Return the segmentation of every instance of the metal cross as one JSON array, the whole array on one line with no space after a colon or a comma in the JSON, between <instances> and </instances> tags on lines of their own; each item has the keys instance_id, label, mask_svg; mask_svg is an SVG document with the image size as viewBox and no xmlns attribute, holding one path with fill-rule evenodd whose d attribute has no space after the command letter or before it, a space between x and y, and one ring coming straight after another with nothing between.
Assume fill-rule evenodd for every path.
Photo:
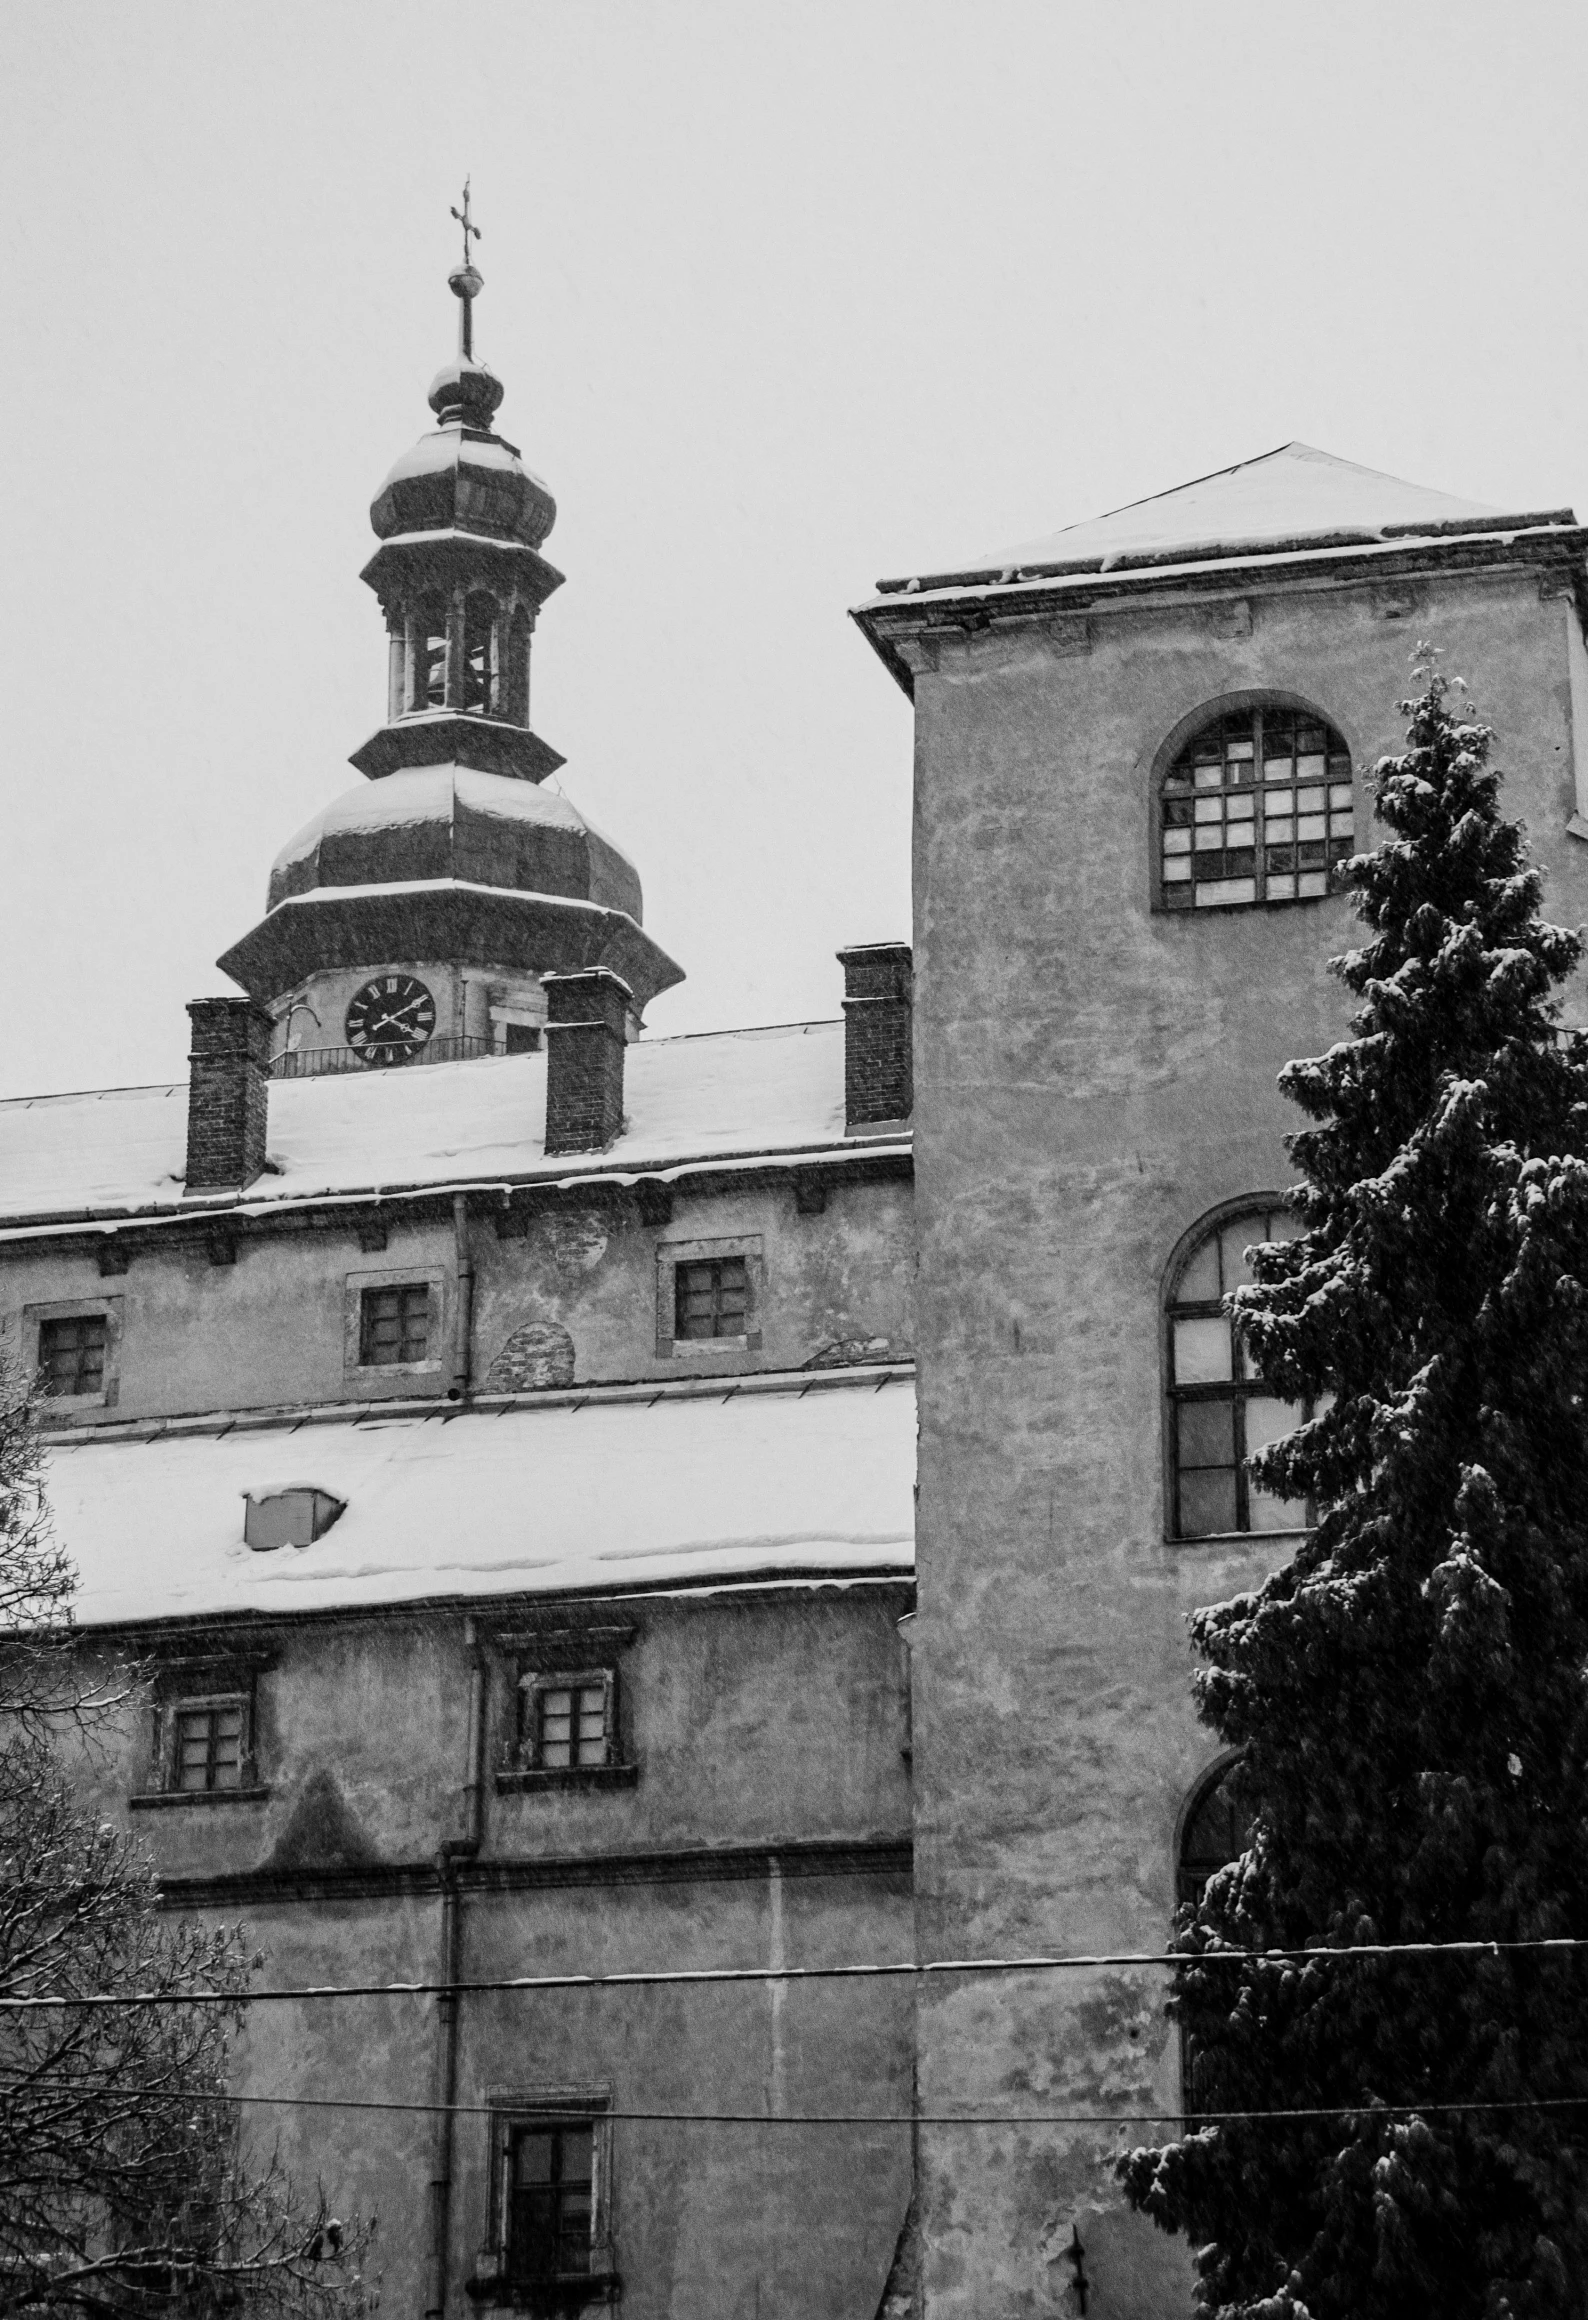
<instances>
[{"instance_id":1,"label":"metal cross","mask_svg":"<svg viewBox=\"0 0 1588 2320\"><path fill-rule=\"evenodd\" d=\"M470 240L483 238L482 231L471 222L470 211L470 179L466 177L462 200L462 208L452 207L450 215L461 224L463 239L463 264L466 269L471 264L470 249Z\"/></svg>"}]
</instances>

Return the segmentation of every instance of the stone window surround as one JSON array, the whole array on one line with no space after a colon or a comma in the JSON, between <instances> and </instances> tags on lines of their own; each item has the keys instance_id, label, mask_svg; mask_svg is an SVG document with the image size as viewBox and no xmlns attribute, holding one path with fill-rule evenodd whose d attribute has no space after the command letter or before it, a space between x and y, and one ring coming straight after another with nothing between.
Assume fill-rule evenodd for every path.
<instances>
[{"instance_id":1,"label":"stone window surround","mask_svg":"<svg viewBox=\"0 0 1588 2320\"><path fill-rule=\"evenodd\" d=\"M504 1711L500 1723L495 1787L499 1794L635 1786L640 1772L633 1748L632 1707L628 1687L620 1681L619 1659L635 1641L637 1630L631 1623L577 1623L498 1632L490 1640L506 1660L511 1714ZM607 1686L608 1760L600 1765L543 1766L533 1762L533 1726L526 1731L525 1708L538 1690L600 1679Z\"/></svg>"},{"instance_id":2,"label":"stone window surround","mask_svg":"<svg viewBox=\"0 0 1588 2320\"><path fill-rule=\"evenodd\" d=\"M366 1386L390 1380L439 1377L446 1369L450 1287L449 1269L442 1264L408 1264L353 1269L344 1275L344 1377L349 1384ZM366 1289L387 1288L424 1283L429 1291L428 1342L430 1350L423 1362L366 1364L362 1360L362 1296Z\"/></svg>"},{"instance_id":3,"label":"stone window surround","mask_svg":"<svg viewBox=\"0 0 1588 2320\"><path fill-rule=\"evenodd\" d=\"M484 2091L490 2118L490 2163L486 2227L467 2292L472 2303L510 2306L526 2297L525 2288L514 2289L507 2276L509 2165L514 2131L528 2126L590 2126L593 2131L590 2267L587 2273L561 2275L542 2289L565 2308L576 2308L580 2301L609 2303L618 2288L612 2245L612 2088L608 2082L579 2085L492 2085Z\"/></svg>"},{"instance_id":4,"label":"stone window surround","mask_svg":"<svg viewBox=\"0 0 1588 2320\"><path fill-rule=\"evenodd\" d=\"M761 1351L763 1342L762 1318L765 1310L764 1236L758 1232L740 1235L659 1242L657 1248L657 1327L656 1350L658 1359L691 1359ZM679 1264L739 1257L745 1259L748 1290L747 1330L741 1335L701 1339L675 1338L676 1291L674 1278Z\"/></svg>"},{"instance_id":5,"label":"stone window surround","mask_svg":"<svg viewBox=\"0 0 1588 2320\"><path fill-rule=\"evenodd\" d=\"M147 1786L127 1799L131 1810L223 1806L263 1802L271 1792L258 1775L259 1721L256 1679L274 1662L274 1653L172 1660L154 1670ZM180 1709L225 1703L242 1708L241 1779L237 1787L187 1790L175 1786L177 1718Z\"/></svg>"},{"instance_id":6,"label":"stone window surround","mask_svg":"<svg viewBox=\"0 0 1588 2320\"><path fill-rule=\"evenodd\" d=\"M42 1407L48 1416L83 1413L115 1407L118 1403L124 1295L119 1293L27 1304L22 1307L20 1359L24 1374L31 1379L38 1371L41 1324L47 1321L104 1316L106 1324L105 1358L100 1391L92 1394L42 1396Z\"/></svg>"}]
</instances>

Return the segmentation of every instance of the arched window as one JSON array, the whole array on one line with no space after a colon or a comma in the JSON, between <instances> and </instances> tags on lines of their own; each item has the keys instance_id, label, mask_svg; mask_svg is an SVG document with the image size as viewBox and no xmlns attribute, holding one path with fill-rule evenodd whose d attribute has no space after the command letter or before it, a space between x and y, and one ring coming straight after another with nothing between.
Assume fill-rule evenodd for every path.
<instances>
[{"instance_id":1,"label":"arched window","mask_svg":"<svg viewBox=\"0 0 1588 2320\"><path fill-rule=\"evenodd\" d=\"M418 604L415 634L416 664L413 691L414 709L440 708L445 705L447 653L447 611L445 599L439 594L426 594Z\"/></svg>"},{"instance_id":2,"label":"arched window","mask_svg":"<svg viewBox=\"0 0 1588 2320\"><path fill-rule=\"evenodd\" d=\"M1211 1876L1247 1849L1251 1828L1250 1817L1235 1803L1230 1778L1238 1759L1231 1758L1216 1768L1195 1793L1182 1825L1178 1854L1176 1888L1178 1901L1186 1905L1198 1902Z\"/></svg>"},{"instance_id":3,"label":"arched window","mask_svg":"<svg viewBox=\"0 0 1588 2320\"><path fill-rule=\"evenodd\" d=\"M521 725L529 724L531 622L527 612L521 603L515 609L508 624L505 645L498 645L502 673L499 688L500 701L497 713Z\"/></svg>"},{"instance_id":4,"label":"arched window","mask_svg":"<svg viewBox=\"0 0 1588 2320\"><path fill-rule=\"evenodd\" d=\"M490 716L497 711L499 695L496 642L497 606L490 596L475 591L466 598L464 630L464 690L463 707L466 713Z\"/></svg>"},{"instance_id":5,"label":"arched window","mask_svg":"<svg viewBox=\"0 0 1588 2320\"><path fill-rule=\"evenodd\" d=\"M1303 1527L1309 1512L1303 1503L1280 1500L1259 1489L1246 1472L1246 1458L1311 1416L1311 1406L1286 1403L1270 1393L1252 1371L1221 1307L1225 1294L1252 1277L1244 1252L1255 1243L1296 1238L1300 1227L1283 1209L1263 1206L1210 1221L1180 1257L1168 1286L1166 1359L1171 1536L1182 1539Z\"/></svg>"},{"instance_id":6,"label":"arched window","mask_svg":"<svg viewBox=\"0 0 1588 2320\"><path fill-rule=\"evenodd\" d=\"M1176 1897L1181 1904L1197 1904L1213 1874L1248 1850L1253 1829L1249 1815L1235 1802L1231 1779L1240 1759L1228 1758L1205 1775L1192 1796L1181 1827L1176 1866ZM1200 2054L1196 2041L1182 2021L1180 2042L1183 2111L1190 2117L1218 2108L1227 2097L1216 2076L1217 2057Z\"/></svg>"},{"instance_id":7,"label":"arched window","mask_svg":"<svg viewBox=\"0 0 1588 2320\"><path fill-rule=\"evenodd\" d=\"M1350 754L1336 730L1305 712L1275 705L1260 705L1213 717L1182 747L1162 780L1160 802L1160 898L1167 910L1299 900L1328 893L1331 867L1356 847Z\"/></svg>"}]
</instances>

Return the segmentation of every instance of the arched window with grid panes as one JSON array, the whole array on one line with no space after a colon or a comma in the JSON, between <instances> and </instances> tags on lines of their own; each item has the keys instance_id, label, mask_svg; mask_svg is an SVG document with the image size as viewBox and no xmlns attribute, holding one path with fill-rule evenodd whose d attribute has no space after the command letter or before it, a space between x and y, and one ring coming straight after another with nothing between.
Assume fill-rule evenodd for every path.
<instances>
[{"instance_id":1,"label":"arched window with grid panes","mask_svg":"<svg viewBox=\"0 0 1588 2320\"><path fill-rule=\"evenodd\" d=\"M1159 898L1166 910L1290 902L1323 896L1330 890L1332 868L1355 850L1353 784L1349 751L1337 731L1308 710L1261 702L1210 717L1178 750L1162 779L1159 803Z\"/></svg>"},{"instance_id":2,"label":"arched window with grid panes","mask_svg":"<svg viewBox=\"0 0 1588 2320\"><path fill-rule=\"evenodd\" d=\"M1165 1312L1169 1526L1171 1538L1190 1539L1256 1531L1286 1531L1305 1527L1309 1511L1303 1503L1281 1500L1260 1489L1247 1473L1246 1459L1312 1415L1310 1406L1287 1403L1274 1396L1254 1374L1222 1306L1228 1291L1252 1278L1245 1252L1259 1242L1293 1239L1301 1228L1281 1206L1273 1202L1221 1212L1188 1237L1171 1271Z\"/></svg>"}]
</instances>

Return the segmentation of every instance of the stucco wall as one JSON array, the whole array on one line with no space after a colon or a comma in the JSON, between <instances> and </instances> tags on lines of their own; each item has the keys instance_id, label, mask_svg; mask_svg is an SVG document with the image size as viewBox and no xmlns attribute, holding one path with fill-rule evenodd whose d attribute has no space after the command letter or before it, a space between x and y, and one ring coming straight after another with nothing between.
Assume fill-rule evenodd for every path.
<instances>
[{"instance_id":1,"label":"stucco wall","mask_svg":"<svg viewBox=\"0 0 1588 2320\"><path fill-rule=\"evenodd\" d=\"M148 1781L152 1708L148 1691L82 1755L79 1788L89 1807L133 1830L154 1859L172 1905L245 1925L267 1985L433 1978L440 1968L439 1847L465 1833L471 1631L486 1655L485 1778L479 1855L460 1863L460 1978L900 1960L910 1947L907 1677L897 1629L911 1591L897 1582L491 1607L472 1629L461 1610L141 1637L156 1684L182 1652L255 1650L260 1801L131 1806ZM488 2226L490 2105L562 2088L601 2097L615 2110L876 2112L908 2119L913 1992L907 1981L466 1998L460 2011L457 2163L449 2289L457 2312ZM620 2120L613 2125L614 2242L627 2308L673 2320L734 2319L756 2308L872 2320L910 2193L909 2128L692 2125ZM258 2007L240 2048L239 2092L424 2105L433 2093L435 2001L385 1998ZM631 1784L498 1791L525 1637L595 1617L620 1668ZM321 2177L342 2207L378 2214L387 2309L421 2310L431 2127L424 2115L260 2108L248 2118L306 2180Z\"/></svg>"},{"instance_id":2,"label":"stucco wall","mask_svg":"<svg viewBox=\"0 0 1588 2320\"><path fill-rule=\"evenodd\" d=\"M1191 1712L1185 1612L1257 1582L1281 1545L1165 1545L1159 1342L1162 1271L1178 1238L1215 1203L1289 1182L1283 1135L1299 1123L1274 1090L1281 1065L1342 1035L1347 1009L1324 964L1354 926L1345 901L1170 916L1153 911L1150 786L1169 740L1193 713L1255 688L1299 695L1343 731L1359 770L1397 742L1413 638L1430 634L1498 731L1508 810L1526 818L1549 874L1548 907L1571 924L1588 914L1588 855L1564 831L1573 804L1563 605L1541 601L1536 575L1429 580L1410 609L1367 588L1253 596L1248 635L1221 605L1122 610L1092 621L1090 649L1064 655L972 635L917 680L916 926L921 1598L915 1636L918 1927L924 1956L1161 1947L1172 1920L1174 1826L1188 1787L1216 1749ZM1111 2155L1146 2133L1086 2128L923 2135L929 2320L1069 2308L1071 2226L1085 2244L1092 2320L1168 2320L1188 2303L1185 2253L1121 2212L1111 2181ZM1156 1975L1101 1974L927 1990L920 2009L922 2104L1131 2112L1175 2107L1178 2065Z\"/></svg>"},{"instance_id":3,"label":"stucco wall","mask_svg":"<svg viewBox=\"0 0 1588 2320\"><path fill-rule=\"evenodd\" d=\"M728 1193L679 1194L669 1224L646 1224L631 1193L567 1202L515 1225L515 1237L499 1238L490 1203L474 1203L469 1236L475 1275L470 1364L474 1388L724 1374L909 1357L914 1345L911 1189L905 1181L833 1185L822 1213L800 1214L787 1179ZM451 1383L456 1255L451 1217L413 1221L394 1209L385 1249L363 1250L345 1209L319 1212L320 1229L239 1238L230 1263L213 1263L202 1238L153 1235L122 1274L102 1278L92 1254L44 1240L8 1244L0 1258L0 1338L25 1364L37 1357L34 1307L77 1300L90 1309L114 1299L120 1319L115 1403L103 1412L45 1405L45 1415L70 1421L446 1394ZM758 1345L690 1345L658 1353L658 1313L670 1290L659 1278L659 1253L700 1238L758 1249ZM361 1285L430 1276L435 1284L429 1361L419 1370L357 1367L357 1296ZM494 1366L522 1331L552 1331L550 1368Z\"/></svg>"}]
</instances>

